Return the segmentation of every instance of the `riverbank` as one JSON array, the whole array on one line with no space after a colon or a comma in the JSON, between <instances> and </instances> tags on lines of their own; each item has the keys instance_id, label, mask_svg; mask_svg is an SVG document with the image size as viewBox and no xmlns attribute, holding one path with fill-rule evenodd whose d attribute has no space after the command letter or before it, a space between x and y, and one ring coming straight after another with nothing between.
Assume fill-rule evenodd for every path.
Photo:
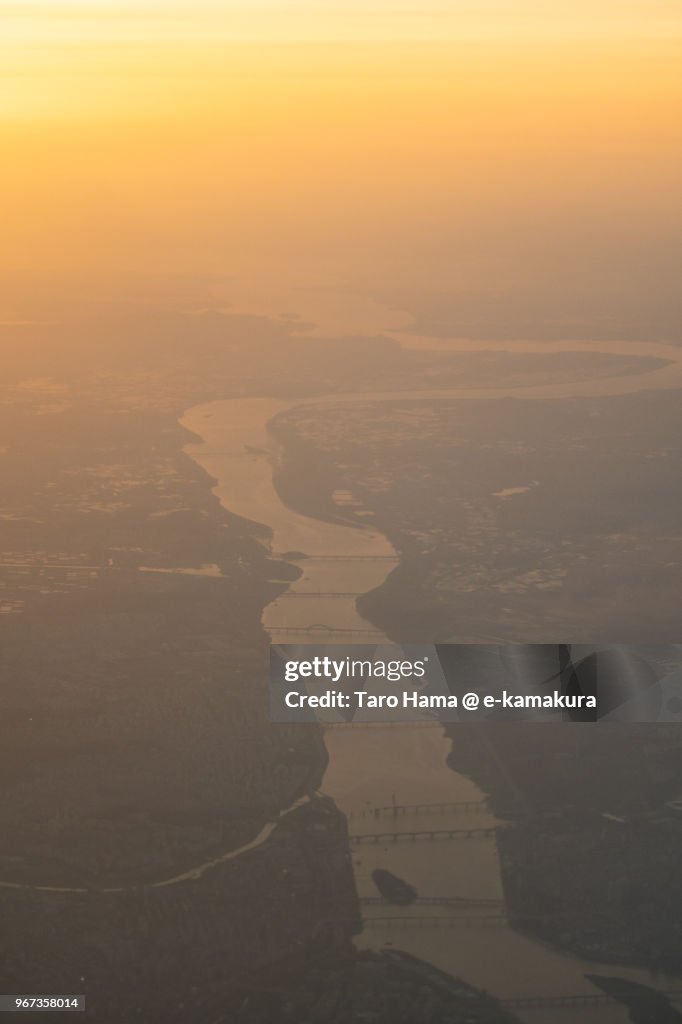
<instances>
[{"instance_id":1,"label":"riverbank","mask_svg":"<svg viewBox=\"0 0 682 1024\"><path fill-rule=\"evenodd\" d=\"M462 981L438 971L429 965L396 950L384 950L380 952L342 953L332 958L321 951L312 954L306 964L290 963L273 967L265 980L253 976L238 995L228 1002L227 1012L219 1017L215 1024L229 1024L237 1018L241 1024L301 1024L345 1024L349 1021L364 1020L382 1024L493 1024L519 1024L518 1018L498 1004L495 1000Z\"/></svg>"}]
</instances>

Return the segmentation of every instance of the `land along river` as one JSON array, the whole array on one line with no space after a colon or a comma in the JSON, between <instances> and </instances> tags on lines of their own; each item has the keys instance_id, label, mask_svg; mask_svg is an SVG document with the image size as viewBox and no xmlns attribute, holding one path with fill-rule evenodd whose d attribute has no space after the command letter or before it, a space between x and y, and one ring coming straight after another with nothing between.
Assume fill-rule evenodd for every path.
<instances>
[{"instance_id":1,"label":"land along river","mask_svg":"<svg viewBox=\"0 0 682 1024\"><path fill-rule=\"evenodd\" d=\"M263 623L275 642L387 642L357 611L355 595L378 587L399 560L388 539L372 527L356 527L316 520L296 513L282 503L273 484L272 457L276 445L267 427L273 417L291 407L314 403L336 404L400 399L463 400L517 397L543 399L629 394L649 388L682 388L682 350L662 345L589 345L589 351L663 358L669 362L646 373L565 383L535 384L527 387L341 395L290 401L262 397L213 402L187 411L182 424L203 439L186 450L218 481L214 491L229 512L266 525L271 531L271 552L299 565L302 576L264 610ZM354 845L353 858L359 895L364 902L365 927L356 944L361 948L390 946L406 951L502 998L596 994L584 972L615 974L664 988L680 988L679 979L654 979L645 971L583 962L519 935L505 924L499 861L494 838ZM351 833L479 827L497 825L479 790L468 779L450 770L445 762L451 745L440 728L414 726L328 728L324 736L330 759L322 788L348 817ZM387 868L415 885L420 895L451 902L417 904L408 909L366 902L378 896L370 875L375 867ZM615 1024L629 1019L626 1009L614 1005L579 1009L583 1024ZM545 1008L517 1012L524 1019L544 1024L575 1020L576 1009ZM394 818L390 811L376 816L376 809L395 805L451 805ZM536 345L494 343L488 347L495 351L539 351ZM248 856L248 850L267 838L270 828L238 855ZM588 350L588 346L551 346L554 351Z\"/></svg>"}]
</instances>

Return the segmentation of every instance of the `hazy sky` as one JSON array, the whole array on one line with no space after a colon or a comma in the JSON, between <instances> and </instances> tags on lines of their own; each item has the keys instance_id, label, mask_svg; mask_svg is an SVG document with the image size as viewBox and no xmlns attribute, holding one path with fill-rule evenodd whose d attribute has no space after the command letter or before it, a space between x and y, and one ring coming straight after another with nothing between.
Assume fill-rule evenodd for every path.
<instances>
[{"instance_id":1,"label":"hazy sky","mask_svg":"<svg viewBox=\"0 0 682 1024\"><path fill-rule=\"evenodd\" d=\"M95 279L115 288L152 274L246 276L266 293L285 279L466 296L470 307L533 301L541 324L564 316L567 301L598 323L630 308L659 309L672 325L672 293L680 251L682 155L682 4L677 0L242 0L147 0L143 3L45 0L0 1L0 140L3 156L1 273L24 281L63 280L86 291Z\"/></svg>"},{"instance_id":2,"label":"hazy sky","mask_svg":"<svg viewBox=\"0 0 682 1024\"><path fill-rule=\"evenodd\" d=\"M0 10L18 33L44 37L56 32L89 33L115 24L123 36L149 30L157 34L188 24L195 32L216 31L262 39L284 36L325 38L340 32L354 38L373 26L390 35L409 33L411 27L421 24L428 35L439 36L442 31L535 32L569 27L575 33L644 31L649 34L668 30L680 16L678 0L580 0L427 0L421 3L414 0L247 0L143 0L139 3L107 0L4 0Z\"/></svg>"}]
</instances>

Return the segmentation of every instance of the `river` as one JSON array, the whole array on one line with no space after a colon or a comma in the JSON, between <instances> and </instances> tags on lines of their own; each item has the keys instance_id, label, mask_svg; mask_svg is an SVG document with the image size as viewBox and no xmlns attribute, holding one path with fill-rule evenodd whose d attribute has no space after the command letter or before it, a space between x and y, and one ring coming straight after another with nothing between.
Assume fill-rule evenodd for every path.
<instances>
[{"instance_id":1,"label":"river","mask_svg":"<svg viewBox=\"0 0 682 1024\"><path fill-rule=\"evenodd\" d=\"M285 555L301 569L301 576L263 611L263 623L275 642L329 642L389 642L357 613L355 594L375 589L399 561L387 538L374 529L321 521L296 513L282 503L273 484L272 465L273 440L267 425L276 414L303 404L418 399L560 398L628 394L647 389L682 387L682 351L669 345L592 344L544 346L541 351L593 351L664 358L669 362L646 372L594 380L476 389L318 396L314 399L241 398L208 403L188 410L181 423L203 440L188 446L187 453L217 480L215 491L226 510L270 528L272 555ZM357 940L358 947L379 949L387 945L406 951L503 999L597 993L584 972L613 974L665 988L679 988L679 979L652 978L648 971L585 962L519 935L488 909L503 899L498 853L494 839L355 845L352 859L361 900L377 896L370 874L375 867L387 868L413 884L421 897L472 900L469 909L433 904L404 908L366 904L364 930ZM351 833L492 825L497 824L474 783L446 767L450 742L439 727L393 726L371 728L341 727L324 731L329 761L322 788L348 817ZM393 805L471 803L470 809L440 809L394 820L390 814L376 821L373 808ZM615 1005L579 1009L582 1024L620 1024L630 1019L626 1009ZM576 1009L544 1008L518 1012L521 1019L540 1024L571 1021ZM486 347L492 351L539 351L535 344L495 342Z\"/></svg>"}]
</instances>

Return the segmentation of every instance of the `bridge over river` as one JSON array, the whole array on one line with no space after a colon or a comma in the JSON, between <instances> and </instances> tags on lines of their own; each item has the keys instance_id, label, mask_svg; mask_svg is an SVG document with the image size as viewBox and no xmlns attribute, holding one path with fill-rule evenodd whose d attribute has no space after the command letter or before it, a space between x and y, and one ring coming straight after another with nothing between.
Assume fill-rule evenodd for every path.
<instances>
[{"instance_id":1,"label":"bridge over river","mask_svg":"<svg viewBox=\"0 0 682 1024\"><path fill-rule=\"evenodd\" d=\"M304 626L272 626L268 628L272 637L276 639L280 635L290 636L294 635L302 642L313 644L322 642L328 644L330 637L343 637L346 642L350 642L350 637L361 637L369 641L373 641L378 644L386 642L384 634L377 630L356 628L337 628L324 624Z\"/></svg>"},{"instance_id":2,"label":"bridge over river","mask_svg":"<svg viewBox=\"0 0 682 1024\"><path fill-rule=\"evenodd\" d=\"M466 828L391 831L352 834L349 838L352 845L369 844L379 844L391 842L424 841L470 840L493 839L498 831L498 827L472 827Z\"/></svg>"},{"instance_id":3,"label":"bridge over river","mask_svg":"<svg viewBox=\"0 0 682 1024\"><path fill-rule=\"evenodd\" d=\"M376 554L372 553L367 555L359 554L321 554L307 555L303 558L290 557L288 561L305 561L306 565L310 563L331 562L362 562L373 563L377 561L386 561L393 562L397 564L399 560L397 555L393 554Z\"/></svg>"},{"instance_id":4,"label":"bridge over river","mask_svg":"<svg viewBox=\"0 0 682 1024\"><path fill-rule=\"evenodd\" d=\"M395 818L416 815L447 814L463 814L487 811L487 806L484 800L467 800L447 802L406 804L393 804L364 808L359 811L351 811L347 813L348 820L361 819L368 819Z\"/></svg>"},{"instance_id":5,"label":"bridge over river","mask_svg":"<svg viewBox=\"0 0 682 1024\"><path fill-rule=\"evenodd\" d=\"M503 911L505 906L504 901L491 898L480 898L437 896L422 896L415 899L409 906L431 906L454 907L466 909L475 908L484 908L492 910ZM380 906L387 907L392 905L384 898L380 896L374 897L362 897L359 902L363 906Z\"/></svg>"},{"instance_id":6,"label":"bridge over river","mask_svg":"<svg viewBox=\"0 0 682 1024\"><path fill-rule=\"evenodd\" d=\"M392 915L363 916L363 926L365 930L378 930L411 927L438 928L472 928L501 927L509 923L505 914L457 915L420 914L412 915Z\"/></svg>"}]
</instances>

